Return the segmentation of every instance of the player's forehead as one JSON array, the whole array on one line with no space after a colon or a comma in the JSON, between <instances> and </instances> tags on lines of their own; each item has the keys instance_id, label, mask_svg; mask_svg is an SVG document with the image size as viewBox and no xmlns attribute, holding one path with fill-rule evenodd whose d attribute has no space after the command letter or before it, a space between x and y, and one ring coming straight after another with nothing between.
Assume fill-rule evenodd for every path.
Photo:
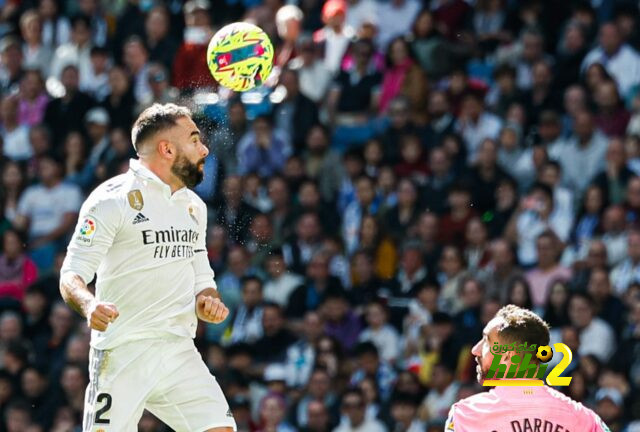
<instances>
[{"instance_id":1,"label":"player's forehead","mask_svg":"<svg viewBox=\"0 0 640 432\"><path fill-rule=\"evenodd\" d=\"M176 126L172 130L176 133L178 133L184 137L188 137L192 135L200 135L200 131L194 121L190 117L184 116L176 119Z\"/></svg>"}]
</instances>

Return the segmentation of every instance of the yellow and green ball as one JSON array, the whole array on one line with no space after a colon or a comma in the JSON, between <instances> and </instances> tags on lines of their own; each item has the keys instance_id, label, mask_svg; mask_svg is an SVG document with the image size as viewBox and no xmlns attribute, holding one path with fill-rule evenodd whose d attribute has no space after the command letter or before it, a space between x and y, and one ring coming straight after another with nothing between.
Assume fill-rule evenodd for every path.
<instances>
[{"instance_id":1,"label":"yellow and green ball","mask_svg":"<svg viewBox=\"0 0 640 432\"><path fill-rule=\"evenodd\" d=\"M268 36L261 28L249 23L237 22L228 25L219 30L212 38L208 46L207 55L207 63L213 77L220 84L232 90L241 92L249 90L262 84L268 77L271 72L274 54L273 46Z\"/></svg>"}]
</instances>

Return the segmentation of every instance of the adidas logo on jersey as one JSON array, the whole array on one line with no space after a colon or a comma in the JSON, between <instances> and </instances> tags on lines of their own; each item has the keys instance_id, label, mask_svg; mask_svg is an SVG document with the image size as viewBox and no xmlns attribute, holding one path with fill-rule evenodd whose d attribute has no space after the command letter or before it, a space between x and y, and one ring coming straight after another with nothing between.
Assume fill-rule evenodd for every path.
<instances>
[{"instance_id":1,"label":"adidas logo on jersey","mask_svg":"<svg viewBox=\"0 0 640 432\"><path fill-rule=\"evenodd\" d=\"M132 224L136 224L149 221L150 220L141 213L138 213L134 219Z\"/></svg>"}]
</instances>

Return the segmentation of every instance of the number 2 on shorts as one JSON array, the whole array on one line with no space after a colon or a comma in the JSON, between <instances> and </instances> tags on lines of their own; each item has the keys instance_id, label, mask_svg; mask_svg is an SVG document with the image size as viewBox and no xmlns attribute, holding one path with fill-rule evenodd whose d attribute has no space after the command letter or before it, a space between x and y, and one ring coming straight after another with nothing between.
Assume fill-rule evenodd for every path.
<instances>
[{"instance_id":1,"label":"number 2 on shorts","mask_svg":"<svg viewBox=\"0 0 640 432\"><path fill-rule=\"evenodd\" d=\"M106 403L96 412L95 419L95 424L109 424L111 420L101 417L104 415L110 410L112 403L112 398L110 394L106 393L100 393L97 397L96 404L102 403L103 400Z\"/></svg>"}]
</instances>

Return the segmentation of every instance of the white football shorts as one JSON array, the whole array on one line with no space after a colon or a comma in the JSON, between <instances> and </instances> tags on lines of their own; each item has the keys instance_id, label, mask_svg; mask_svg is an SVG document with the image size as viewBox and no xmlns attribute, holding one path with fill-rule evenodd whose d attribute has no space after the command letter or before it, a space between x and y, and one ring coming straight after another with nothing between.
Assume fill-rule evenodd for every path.
<instances>
[{"instance_id":1,"label":"white football shorts","mask_svg":"<svg viewBox=\"0 0 640 432\"><path fill-rule=\"evenodd\" d=\"M83 432L134 432L145 408L177 432L199 432L218 427L231 427L237 431L236 424L224 395L214 376L210 373L190 338L150 339L130 342L110 350L91 349L89 370L90 380L85 396L85 409L83 421Z\"/></svg>"}]
</instances>

